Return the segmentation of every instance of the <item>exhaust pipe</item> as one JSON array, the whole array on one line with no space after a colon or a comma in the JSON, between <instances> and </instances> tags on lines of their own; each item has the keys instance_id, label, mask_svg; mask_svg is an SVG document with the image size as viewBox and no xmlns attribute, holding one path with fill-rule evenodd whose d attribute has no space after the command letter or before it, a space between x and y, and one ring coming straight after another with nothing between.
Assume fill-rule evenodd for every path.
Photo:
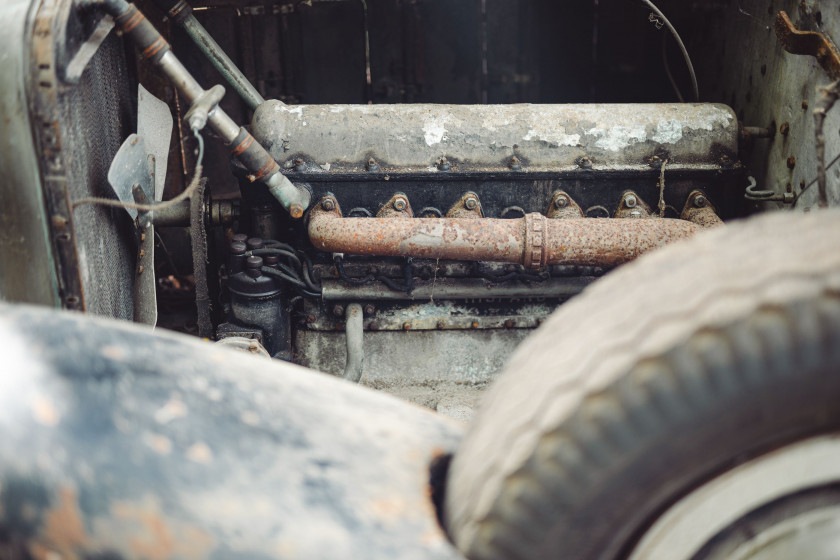
<instances>
[{"instance_id":1,"label":"exhaust pipe","mask_svg":"<svg viewBox=\"0 0 840 560\"><path fill-rule=\"evenodd\" d=\"M685 220L667 219L580 219L576 220L550 219L536 212L519 219L395 218L343 218L335 197L327 196L310 211L308 231L311 242L320 251L360 255L444 259L521 264L530 269L539 269L552 264L589 266L616 266L634 259L644 253L673 242L691 237L704 228Z\"/></svg>"}]
</instances>

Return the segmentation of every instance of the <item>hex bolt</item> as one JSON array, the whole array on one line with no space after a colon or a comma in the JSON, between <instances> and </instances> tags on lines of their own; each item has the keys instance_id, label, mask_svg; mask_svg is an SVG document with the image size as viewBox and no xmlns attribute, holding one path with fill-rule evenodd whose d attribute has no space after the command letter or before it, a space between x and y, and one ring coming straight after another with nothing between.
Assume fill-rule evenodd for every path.
<instances>
[{"instance_id":1,"label":"hex bolt","mask_svg":"<svg viewBox=\"0 0 840 560\"><path fill-rule=\"evenodd\" d=\"M790 130L790 126L788 122L785 122L781 124L779 131L783 136L787 136L789 134Z\"/></svg>"},{"instance_id":2,"label":"hex bolt","mask_svg":"<svg viewBox=\"0 0 840 560\"><path fill-rule=\"evenodd\" d=\"M791 156L787 158L787 167L790 169L794 169L796 165L796 158L795 156Z\"/></svg>"},{"instance_id":3,"label":"hex bolt","mask_svg":"<svg viewBox=\"0 0 840 560\"><path fill-rule=\"evenodd\" d=\"M397 197L393 202L393 208L400 212L405 210L407 206L407 201L405 198L401 197Z\"/></svg>"},{"instance_id":4,"label":"hex bolt","mask_svg":"<svg viewBox=\"0 0 840 560\"><path fill-rule=\"evenodd\" d=\"M374 314L375 312L375 306L371 304L366 304L368 305L365 305L363 310L364 314L369 316Z\"/></svg>"},{"instance_id":5,"label":"hex bolt","mask_svg":"<svg viewBox=\"0 0 840 560\"><path fill-rule=\"evenodd\" d=\"M635 208L638 202L636 196L631 194L627 194L624 199L624 203L627 208Z\"/></svg>"},{"instance_id":6,"label":"hex bolt","mask_svg":"<svg viewBox=\"0 0 840 560\"><path fill-rule=\"evenodd\" d=\"M333 211L335 208L335 202L332 198L327 198L322 201L321 205L323 210L328 211Z\"/></svg>"},{"instance_id":7,"label":"hex bolt","mask_svg":"<svg viewBox=\"0 0 840 560\"><path fill-rule=\"evenodd\" d=\"M464 201L464 205L467 210L473 210L477 207L478 203L477 197L473 196L468 196Z\"/></svg>"},{"instance_id":8,"label":"hex bolt","mask_svg":"<svg viewBox=\"0 0 840 560\"><path fill-rule=\"evenodd\" d=\"M695 207L699 208L703 208L706 207L708 202L705 196L701 194L699 194L694 197L694 201L693 202Z\"/></svg>"},{"instance_id":9,"label":"hex bolt","mask_svg":"<svg viewBox=\"0 0 840 560\"><path fill-rule=\"evenodd\" d=\"M340 305L335 305L333 309L333 314L337 317L343 317L345 312L344 306Z\"/></svg>"},{"instance_id":10,"label":"hex bolt","mask_svg":"<svg viewBox=\"0 0 840 560\"><path fill-rule=\"evenodd\" d=\"M509 162L508 167L513 171L518 171L522 169L521 163L518 157L517 156L513 156Z\"/></svg>"},{"instance_id":11,"label":"hex bolt","mask_svg":"<svg viewBox=\"0 0 840 560\"><path fill-rule=\"evenodd\" d=\"M568 206L569 202L568 198L564 195L559 195L555 200L555 204L556 208L560 209L565 208Z\"/></svg>"},{"instance_id":12,"label":"hex bolt","mask_svg":"<svg viewBox=\"0 0 840 560\"><path fill-rule=\"evenodd\" d=\"M439 161L437 166L439 170L444 171L449 171L451 167L446 157L442 157Z\"/></svg>"}]
</instances>

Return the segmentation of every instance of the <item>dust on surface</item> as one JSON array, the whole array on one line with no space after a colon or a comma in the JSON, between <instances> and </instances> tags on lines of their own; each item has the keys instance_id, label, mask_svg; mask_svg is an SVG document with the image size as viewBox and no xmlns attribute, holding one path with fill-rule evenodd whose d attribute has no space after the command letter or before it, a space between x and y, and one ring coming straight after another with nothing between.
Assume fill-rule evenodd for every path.
<instances>
[{"instance_id":1,"label":"dust on surface","mask_svg":"<svg viewBox=\"0 0 840 560\"><path fill-rule=\"evenodd\" d=\"M465 422L470 422L479 405L488 383L470 383L438 382L440 383L414 384L399 384L387 385L377 384L372 387L418 405L434 410L443 415Z\"/></svg>"}]
</instances>

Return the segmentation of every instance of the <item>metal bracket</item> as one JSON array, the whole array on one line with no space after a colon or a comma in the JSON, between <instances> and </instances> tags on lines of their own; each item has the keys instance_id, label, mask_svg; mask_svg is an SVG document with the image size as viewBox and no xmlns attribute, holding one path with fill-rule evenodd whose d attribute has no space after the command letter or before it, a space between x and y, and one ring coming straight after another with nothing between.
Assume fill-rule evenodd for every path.
<instances>
[{"instance_id":1,"label":"metal bracket","mask_svg":"<svg viewBox=\"0 0 840 560\"><path fill-rule=\"evenodd\" d=\"M572 198L569 194L561 190L554 193L546 213L547 217L551 219L580 219L585 217L583 210L580 207Z\"/></svg>"},{"instance_id":2,"label":"metal bracket","mask_svg":"<svg viewBox=\"0 0 840 560\"><path fill-rule=\"evenodd\" d=\"M446 214L445 218L472 219L484 218L480 201L477 194L471 191L464 194L449 210Z\"/></svg>"},{"instance_id":3,"label":"metal bracket","mask_svg":"<svg viewBox=\"0 0 840 560\"><path fill-rule=\"evenodd\" d=\"M396 193L378 212L376 217L381 218L410 218L414 217L413 211L407 197L404 193Z\"/></svg>"},{"instance_id":4,"label":"metal bracket","mask_svg":"<svg viewBox=\"0 0 840 560\"><path fill-rule=\"evenodd\" d=\"M626 219L644 219L651 218L651 209L635 192L627 190L623 193L620 203L615 213L615 218Z\"/></svg>"},{"instance_id":5,"label":"metal bracket","mask_svg":"<svg viewBox=\"0 0 840 560\"><path fill-rule=\"evenodd\" d=\"M792 204L796 197L791 193L786 192L778 194L768 190L758 190L756 181L751 175L748 179L749 185L746 187L744 196L746 200L757 202L781 202L787 204Z\"/></svg>"},{"instance_id":6,"label":"metal bracket","mask_svg":"<svg viewBox=\"0 0 840 560\"><path fill-rule=\"evenodd\" d=\"M680 218L694 223L704 228L711 228L723 225L723 221L719 217L716 209L711 203L703 192L699 190L695 190L690 193L682 212Z\"/></svg>"},{"instance_id":7,"label":"metal bracket","mask_svg":"<svg viewBox=\"0 0 840 560\"><path fill-rule=\"evenodd\" d=\"M785 11L780 11L777 15L775 25L776 36L785 50L792 54L813 56L833 81L840 79L840 51L825 34L811 31L802 31L796 28Z\"/></svg>"}]
</instances>

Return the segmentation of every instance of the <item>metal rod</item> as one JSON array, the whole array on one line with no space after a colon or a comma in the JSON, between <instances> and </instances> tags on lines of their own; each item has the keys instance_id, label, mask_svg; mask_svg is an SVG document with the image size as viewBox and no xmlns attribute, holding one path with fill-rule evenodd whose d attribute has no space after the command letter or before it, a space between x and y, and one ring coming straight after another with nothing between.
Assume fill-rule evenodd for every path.
<instances>
[{"instance_id":1,"label":"metal rod","mask_svg":"<svg viewBox=\"0 0 840 560\"><path fill-rule=\"evenodd\" d=\"M596 278L593 277L572 277L568 278L553 278L538 282L522 283L515 280L501 284L493 284L485 280L476 278L440 279L417 285L410 293L393 290L382 284L373 283L360 286L350 286L338 280L322 280L322 298L326 301L348 300L379 301L414 301L492 299L565 299L578 294Z\"/></svg>"},{"instance_id":2,"label":"metal rod","mask_svg":"<svg viewBox=\"0 0 840 560\"><path fill-rule=\"evenodd\" d=\"M124 0L76 0L79 7L99 6L114 17L115 22L125 36L131 39L140 50L142 56L161 71L192 106L209 94L195 79L171 51L170 46L156 29L134 5ZM281 173L279 165L265 149L249 132L235 123L220 106L209 111L207 123L232 147L232 153L249 170L251 179L265 183L269 191L294 218L300 218L310 202L311 196L307 188L295 186Z\"/></svg>"},{"instance_id":3,"label":"metal rod","mask_svg":"<svg viewBox=\"0 0 840 560\"><path fill-rule=\"evenodd\" d=\"M355 303L346 306L346 326L345 326L347 349L346 354L346 363L343 378L358 384L363 372L364 353L363 338L364 329L362 305Z\"/></svg>"},{"instance_id":4,"label":"metal rod","mask_svg":"<svg viewBox=\"0 0 840 560\"><path fill-rule=\"evenodd\" d=\"M176 20L213 65L246 103L252 111L266 100L247 79L231 59L225 53L191 12L182 21Z\"/></svg>"},{"instance_id":5,"label":"metal rod","mask_svg":"<svg viewBox=\"0 0 840 560\"><path fill-rule=\"evenodd\" d=\"M377 256L393 256L515 263L537 270L553 263L589 266L615 266L634 259L644 253L672 242L691 237L702 228L688 221L668 219L587 219L572 220L550 219L540 214L529 214L521 219L489 219L414 218L408 219L382 218L343 218L335 198L329 195L311 210L308 231L310 240L317 249L327 252Z\"/></svg>"}]
</instances>

